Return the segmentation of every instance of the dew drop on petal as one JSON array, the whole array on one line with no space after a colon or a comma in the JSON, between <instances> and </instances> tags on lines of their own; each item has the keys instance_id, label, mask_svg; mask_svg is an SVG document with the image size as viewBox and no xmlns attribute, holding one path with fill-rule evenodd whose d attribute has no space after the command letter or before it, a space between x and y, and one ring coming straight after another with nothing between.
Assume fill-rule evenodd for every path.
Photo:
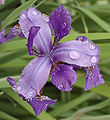
<instances>
[{"instance_id":1,"label":"dew drop on petal","mask_svg":"<svg viewBox=\"0 0 110 120\"><path fill-rule=\"evenodd\" d=\"M55 75L55 73L52 74Z\"/></svg>"},{"instance_id":2,"label":"dew drop on petal","mask_svg":"<svg viewBox=\"0 0 110 120\"><path fill-rule=\"evenodd\" d=\"M33 64L29 63L30 66Z\"/></svg>"},{"instance_id":3,"label":"dew drop on petal","mask_svg":"<svg viewBox=\"0 0 110 120\"><path fill-rule=\"evenodd\" d=\"M74 67L70 67L70 70L74 69L72 68Z\"/></svg>"},{"instance_id":4,"label":"dew drop on petal","mask_svg":"<svg viewBox=\"0 0 110 120\"><path fill-rule=\"evenodd\" d=\"M65 86L62 84L59 86L62 88Z\"/></svg>"},{"instance_id":5,"label":"dew drop on petal","mask_svg":"<svg viewBox=\"0 0 110 120\"><path fill-rule=\"evenodd\" d=\"M21 16L21 19L25 19L26 17L25 13L24 15L23 13Z\"/></svg>"},{"instance_id":6,"label":"dew drop on petal","mask_svg":"<svg viewBox=\"0 0 110 120\"><path fill-rule=\"evenodd\" d=\"M45 110L47 108L48 104L45 104Z\"/></svg>"},{"instance_id":7,"label":"dew drop on petal","mask_svg":"<svg viewBox=\"0 0 110 120\"><path fill-rule=\"evenodd\" d=\"M37 15L37 11L33 10L32 13L34 16Z\"/></svg>"},{"instance_id":8,"label":"dew drop on petal","mask_svg":"<svg viewBox=\"0 0 110 120\"><path fill-rule=\"evenodd\" d=\"M61 24L62 29L64 29L66 26L67 25L65 21L64 23Z\"/></svg>"},{"instance_id":9,"label":"dew drop on petal","mask_svg":"<svg viewBox=\"0 0 110 120\"><path fill-rule=\"evenodd\" d=\"M19 93L21 91L21 87L17 87L16 89Z\"/></svg>"},{"instance_id":10,"label":"dew drop on petal","mask_svg":"<svg viewBox=\"0 0 110 120\"><path fill-rule=\"evenodd\" d=\"M96 47L94 46L96 45L90 44L90 48L91 50L95 50Z\"/></svg>"},{"instance_id":11,"label":"dew drop on petal","mask_svg":"<svg viewBox=\"0 0 110 120\"><path fill-rule=\"evenodd\" d=\"M30 97L35 95L36 93L36 91L35 90L31 88L28 92L28 94Z\"/></svg>"},{"instance_id":12,"label":"dew drop on petal","mask_svg":"<svg viewBox=\"0 0 110 120\"><path fill-rule=\"evenodd\" d=\"M98 62L97 61L97 57L96 56L92 56L91 58L91 62L94 63Z\"/></svg>"},{"instance_id":13,"label":"dew drop on petal","mask_svg":"<svg viewBox=\"0 0 110 120\"><path fill-rule=\"evenodd\" d=\"M76 51L71 51L69 54L70 58L72 59L76 59L80 58L80 53Z\"/></svg>"}]
</instances>

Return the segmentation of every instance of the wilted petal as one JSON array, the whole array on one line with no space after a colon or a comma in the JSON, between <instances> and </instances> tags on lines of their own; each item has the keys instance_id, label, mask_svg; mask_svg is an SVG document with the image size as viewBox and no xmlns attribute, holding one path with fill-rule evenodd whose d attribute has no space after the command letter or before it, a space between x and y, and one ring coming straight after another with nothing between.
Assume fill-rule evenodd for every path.
<instances>
[{"instance_id":1,"label":"wilted petal","mask_svg":"<svg viewBox=\"0 0 110 120\"><path fill-rule=\"evenodd\" d=\"M34 8L35 7L31 7L26 11L24 10L21 14L19 19L19 23L23 33L24 33L25 37L29 38L28 37L30 28L33 26L39 26L40 28L39 32L38 33L34 39L33 42L36 47L39 51L41 53L49 53L52 48L52 41L51 30L48 24L44 19L41 13Z\"/></svg>"},{"instance_id":2,"label":"wilted petal","mask_svg":"<svg viewBox=\"0 0 110 120\"><path fill-rule=\"evenodd\" d=\"M24 98L22 99L26 101L27 101L32 107L37 117L43 110L46 110L51 104L55 104L57 100L53 100L46 96L41 96L41 98L37 97L31 98L33 99L28 99L28 100Z\"/></svg>"},{"instance_id":3,"label":"wilted petal","mask_svg":"<svg viewBox=\"0 0 110 120\"><path fill-rule=\"evenodd\" d=\"M71 91L72 90L72 86L77 80L77 75L72 66L64 65L58 65L59 69L55 69L52 73L52 83L59 89L63 91Z\"/></svg>"},{"instance_id":4,"label":"wilted petal","mask_svg":"<svg viewBox=\"0 0 110 120\"><path fill-rule=\"evenodd\" d=\"M98 63L99 59L99 55L100 51L98 47L96 47L93 49L92 50L90 46L92 45L90 43L86 43L79 41L74 40L74 41L65 42L57 46L51 55L52 58L56 61L61 61L71 64L73 64L84 67L91 66L92 66L97 63Z\"/></svg>"},{"instance_id":5,"label":"wilted petal","mask_svg":"<svg viewBox=\"0 0 110 120\"><path fill-rule=\"evenodd\" d=\"M58 8L52 12L49 19L51 24L54 31L55 36L55 40L58 41L64 37L65 36L69 34L71 27L71 16L68 10L66 8L65 9L63 5L59 6Z\"/></svg>"},{"instance_id":6,"label":"wilted petal","mask_svg":"<svg viewBox=\"0 0 110 120\"><path fill-rule=\"evenodd\" d=\"M34 38L37 34L40 28L41 27L33 26L32 26L29 31L28 41L27 48L28 46L29 55L30 55L34 54L32 53L33 47L33 40Z\"/></svg>"},{"instance_id":7,"label":"wilted petal","mask_svg":"<svg viewBox=\"0 0 110 120\"><path fill-rule=\"evenodd\" d=\"M21 78L20 79L14 87L15 88L14 90L23 96L27 98L32 98L36 96L37 95L35 94L40 95L40 91L41 89L45 84L48 79L49 73L50 73L51 65L52 65L49 58L47 57L37 57L32 60L31 61L24 69L22 72Z\"/></svg>"},{"instance_id":8,"label":"wilted petal","mask_svg":"<svg viewBox=\"0 0 110 120\"><path fill-rule=\"evenodd\" d=\"M85 68L86 74L86 78L85 76L86 80L86 84L84 89L86 90L90 90L89 89L94 87L105 83L105 81L103 79L102 75L100 73L100 69L99 71L98 65L94 65L93 68Z\"/></svg>"}]
</instances>

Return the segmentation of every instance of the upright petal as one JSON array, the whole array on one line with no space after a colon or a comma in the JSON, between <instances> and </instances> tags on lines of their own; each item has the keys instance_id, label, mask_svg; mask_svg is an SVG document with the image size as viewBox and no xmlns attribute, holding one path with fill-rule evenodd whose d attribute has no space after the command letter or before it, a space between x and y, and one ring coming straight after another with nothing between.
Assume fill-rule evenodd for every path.
<instances>
[{"instance_id":1,"label":"upright petal","mask_svg":"<svg viewBox=\"0 0 110 120\"><path fill-rule=\"evenodd\" d=\"M32 51L33 49L33 40L37 34L40 28L41 27L33 26L32 26L29 31L28 41L27 48L28 46L29 55L33 55Z\"/></svg>"},{"instance_id":2,"label":"upright petal","mask_svg":"<svg viewBox=\"0 0 110 120\"><path fill-rule=\"evenodd\" d=\"M46 110L51 104L55 104L57 100L53 100L46 96L41 96L41 98L37 97L31 98L33 99L28 99L28 100L24 98L22 99L28 102L30 104L34 111L37 117L43 110Z\"/></svg>"},{"instance_id":3,"label":"upright petal","mask_svg":"<svg viewBox=\"0 0 110 120\"><path fill-rule=\"evenodd\" d=\"M59 89L63 91L71 91L72 90L72 86L77 80L77 75L72 66L64 65L58 65L59 69L55 69L52 73L52 83Z\"/></svg>"},{"instance_id":4,"label":"upright petal","mask_svg":"<svg viewBox=\"0 0 110 120\"><path fill-rule=\"evenodd\" d=\"M50 19L50 24L51 24L54 31L55 37L55 41L59 41L61 39L65 36L69 34L71 27L71 17L69 12L66 8L65 9L63 5L59 6L58 8L52 12L49 19Z\"/></svg>"},{"instance_id":5,"label":"upright petal","mask_svg":"<svg viewBox=\"0 0 110 120\"><path fill-rule=\"evenodd\" d=\"M36 96L37 95L35 94L40 95L40 91L41 89L45 84L48 79L49 73L50 73L51 65L52 65L50 61L49 57L37 57L32 60L31 61L24 69L22 72L21 78L20 79L14 87L14 90L23 96L27 98L32 98Z\"/></svg>"},{"instance_id":6,"label":"upright petal","mask_svg":"<svg viewBox=\"0 0 110 120\"><path fill-rule=\"evenodd\" d=\"M33 41L34 44L41 54L42 53L49 53L52 48L52 41L51 30L48 24L44 19L41 13L34 8L35 7L31 7L26 11L24 10L21 14L19 19L19 23L23 33L24 33L25 37L29 38L28 37L30 28L33 26L39 26L40 28L39 32L38 33L35 37Z\"/></svg>"},{"instance_id":7,"label":"upright petal","mask_svg":"<svg viewBox=\"0 0 110 120\"><path fill-rule=\"evenodd\" d=\"M75 41L71 41L65 42L57 46L52 53L51 56L52 57L54 61L61 61L71 64L73 64L84 67L91 66L92 66L97 63L98 63L100 50L99 49L98 47L94 47L94 49L91 49L91 43L86 43L79 41L73 40Z\"/></svg>"},{"instance_id":8,"label":"upright petal","mask_svg":"<svg viewBox=\"0 0 110 120\"><path fill-rule=\"evenodd\" d=\"M89 89L94 87L105 83L105 81L103 79L102 75L100 73L100 69L99 71L98 65L94 65L93 68L86 68L85 72L86 70L86 78L85 76L86 80L86 84L84 89L86 90L90 90Z\"/></svg>"}]
</instances>

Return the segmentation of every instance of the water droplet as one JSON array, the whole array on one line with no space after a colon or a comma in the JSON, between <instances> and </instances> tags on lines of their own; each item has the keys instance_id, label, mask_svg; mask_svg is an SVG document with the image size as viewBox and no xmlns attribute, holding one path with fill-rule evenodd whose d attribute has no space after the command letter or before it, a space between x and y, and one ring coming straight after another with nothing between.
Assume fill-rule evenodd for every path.
<instances>
[{"instance_id":1,"label":"water droplet","mask_svg":"<svg viewBox=\"0 0 110 120\"><path fill-rule=\"evenodd\" d=\"M96 48L95 45L91 44L90 45L90 49L93 50Z\"/></svg>"},{"instance_id":2,"label":"water droplet","mask_svg":"<svg viewBox=\"0 0 110 120\"><path fill-rule=\"evenodd\" d=\"M72 59L76 59L80 58L80 53L76 51L71 51L69 54L70 58Z\"/></svg>"},{"instance_id":3,"label":"water droplet","mask_svg":"<svg viewBox=\"0 0 110 120\"><path fill-rule=\"evenodd\" d=\"M55 73L52 74L55 76Z\"/></svg>"},{"instance_id":4,"label":"water droplet","mask_svg":"<svg viewBox=\"0 0 110 120\"><path fill-rule=\"evenodd\" d=\"M33 64L29 63L30 66Z\"/></svg>"},{"instance_id":5,"label":"water droplet","mask_svg":"<svg viewBox=\"0 0 110 120\"><path fill-rule=\"evenodd\" d=\"M70 67L70 70L74 69L72 68L74 67Z\"/></svg>"},{"instance_id":6,"label":"water droplet","mask_svg":"<svg viewBox=\"0 0 110 120\"><path fill-rule=\"evenodd\" d=\"M65 86L62 84L59 86L62 88Z\"/></svg>"},{"instance_id":7,"label":"water droplet","mask_svg":"<svg viewBox=\"0 0 110 120\"><path fill-rule=\"evenodd\" d=\"M97 57L96 56L92 56L91 58L91 62L94 63L98 62L97 61Z\"/></svg>"},{"instance_id":8,"label":"water droplet","mask_svg":"<svg viewBox=\"0 0 110 120\"><path fill-rule=\"evenodd\" d=\"M34 16L37 15L38 12L34 10L33 9L32 13Z\"/></svg>"},{"instance_id":9,"label":"water droplet","mask_svg":"<svg viewBox=\"0 0 110 120\"><path fill-rule=\"evenodd\" d=\"M102 79L102 75L99 75L99 79Z\"/></svg>"},{"instance_id":10,"label":"water droplet","mask_svg":"<svg viewBox=\"0 0 110 120\"><path fill-rule=\"evenodd\" d=\"M21 87L17 87L16 91L17 90L19 93L21 91Z\"/></svg>"},{"instance_id":11,"label":"water droplet","mask_svg":"<svg viewBox=\"0 0 110 120\"><path fill-rule=\"evenodd\" d=\"M30 97L35 95L36 93L36 91L35 90L31 88L28 92L28 94Z\"/></svg>"},{"instance_id":12,"label":"water droplet","mask_svg":"<svg viewBox=\"0 0 110 120\"><path fill-rule=\"evenodd\" d=\"M47 108L48 104L45 104L45 110Z\"/></svg>"},{"instance_id":13,"label":"water droplet","mask_svg":"<svg viewBox=\"0 0 110 120\"><path fill-rule=\"evenodd\" d=\"M62 55L64 52L65 51L61 51Z\"/></svg>"},{"instance_id":14,"label":"water droplet","mask_svg":"<svg viewBox=\"0 0 110 120\"><path fill-rule=\"evenodd\" d=\"M25 19L26 17L25 13L24 15L23 13L21 16L21 19Z\"/></svg>"},{"instance_id":15,"label":"water droplet","mask_svg":"<svg viewBox=\"0 0 110 120\"><path fill-rule=\"evenodd\" d=\"M67 25L65 21L64 23L61 24L62 29L64 29L66 26Z\"/></svg>"},{"instance_id":16,"label":"water droplet","mask_svg":"<svg viewBox=\"0 0 110 120\"><path fill-rule=\"evenodd\" d=\"M86 44L88 44L90 42L87 40L83 42Z\"/></svg>"}]
</instances>

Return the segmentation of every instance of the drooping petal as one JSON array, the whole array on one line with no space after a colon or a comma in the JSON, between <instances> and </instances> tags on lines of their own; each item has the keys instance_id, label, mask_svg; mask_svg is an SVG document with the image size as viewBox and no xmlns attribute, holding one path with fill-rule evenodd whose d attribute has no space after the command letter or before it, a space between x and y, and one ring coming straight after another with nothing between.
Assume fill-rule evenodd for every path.
<instances>
[{"instance_id":1,"label":"drooping petal","mask_svg":"<svg viewBox=\"0 0 110 120\"><path fill-rule=\"evenodd\" d=\"M69 34L71 27L71 16L68 10L66 8L65 9L63 5L60 6L54 10L51 14L49 19L51 24L54 31L55 36L55 40L58 41L64 37L65 36Z\"/></svg>"},{"instance_id":2,"label":"drooping petal","mask_svg":"<svg viewBox=\"0 0 110 120\"><path fill-rule=\"evenodd\" d=\"M50 73L51 65L52 65L49 58L47 57L37 57L32 60L31 61L24 69L22 72L21 78L20 79L14 87L15 88L14 90L23 96L27 98L32 98L36 96L37 95L35 94L40 95L40 91L41 89L45 84L48 79L49 73Z\"/></svg>"},{"instance_id":3,"label":"drooping petal","mask_svg":"<svg viewBox=\"0 0 110 120\"><path fill-rule=\"evenodd\" d=\"M51 30L48 24L44 19L41 13L34 8L35 7L30 7L26 12L24 9L19 18L19 23L23 33L24 33L25 37L29 38L28 37L30 28L33 26L39 26L40 28L39 32L38 33L35 37L33 41L34 45L39 51L41 53L49 53L52 48L52 41Z\"/></svg>"},{"instance_id":4,"label":"drooping petal","mask_svg":"<svg viewBox=\"0 0 110 120\"><path fill-rule=\"evenodd\" d=\"M26 100L28 104L29 103L33 109L37 117L43 110L46 110L51 104L55 104L57 100L53 100L46 96L41 96L41 98L37 97L31 98L33 99L28 99L28 100L23 97L23 99L25 102Z\"/></svg>"},{"instance_id":5,"label":"drooping petal","mask_svg":"<svg viewBox=\"0 0 110 120\"><path fill-rule=\"evenodd\" d=\"M102 75L100 73L100 69L99 71L98 65L94 65L93 68L85 68L86 74L86 78L85 76L86 80L86 84L84 89L87 90L91 89L89 88L94 88L94 87L105 83L105 81L103 79Z\"/></svg>"},{"instance_id":6,"label":"drooping petal","mask_svg":"<svg viewBox=\"0 0 110 120\"><path fill-rule=\"evenodd\" d=\"M55 104L57 100L53 100L46 96L36 97L35 95L33 98L29 99L25 98L23 95L19 94L20 98L21 96L23 100L30 104L34 111L37 117L43 110L46 110L51 104ZM16 82L13 78L8 77L7 80L13 89L15 90Z\"/></svg>"},{"instance_id":7,"label":"drooping petal","mask_svg":"<svg viewBox=\"0 0 110 120\"><path fill-rule=\"evenodd\" d=\"M72 86L77 80L77 75L72 66L64 65L58 65L59 69L55 69L52 73L52 83L59 89L63 91L71 91L72 90Z\"/></svg>"},{"instance_id":8,"label":"drooping petal","mask_svg":"<svg viewBox=\"0 0 110 120\"><path fill-rule=\"evenodd\" d=\"M29 55L33 55L32 51L33 49L33 40L34 38L37 34L40 28L41 27L33 26L32 26L29 31L28 41L27 48L28 46Z\"/></svg>"},{"instance_id":9,"label":"drooping petal","mask_svg":"<svg viewBox=\"0 0 110 120\"><path fill-rule=\"evenodd\" d=\"M51 56L52 57L54 61L61 61L71 64L73 64L84 67L91 66L92 66L97 63L98 63L99 59L99 55L100 51L98 47L95 46L94 49L91 49L91 43L86 43L79 41L74 40L72 41L65 42L57 46L52 53Z\"/></svg>"},{"instance_id":10,"label":"drooping petal","mask_svg":"<svg viewBox=\"0 0 110 120\"><path fill-rule=\"evenodd\" d=\"M5 37L4 39L5 33L5 29L2 29L4 30L0 32L0 44L6 43L5 42Z\"/></svg>"}]
</instances>

